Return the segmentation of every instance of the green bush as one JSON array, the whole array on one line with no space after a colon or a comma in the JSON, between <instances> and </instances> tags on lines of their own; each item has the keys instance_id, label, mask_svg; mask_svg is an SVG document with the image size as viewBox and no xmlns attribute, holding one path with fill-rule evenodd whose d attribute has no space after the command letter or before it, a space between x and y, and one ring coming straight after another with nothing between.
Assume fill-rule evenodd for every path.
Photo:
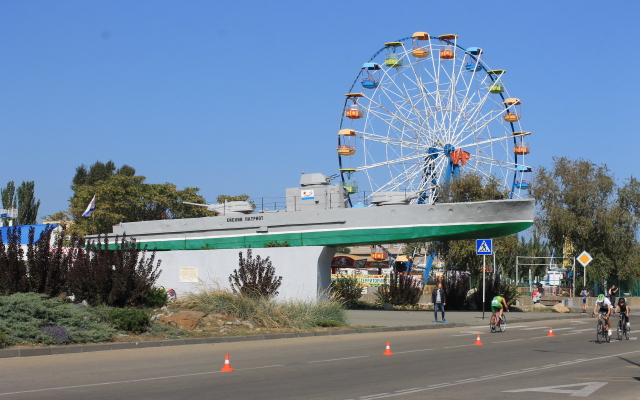
<instances>
[{"instance_id":1,"label":"green bush","mask_svg":"<svg viewBox=\"0 0 640 400\"><path fill-rule=\"evenodd\" d=\"M167 292L164 287L155 287L143 294L142 299L142 305L149 308L160 308L167 305L168 300L167 296Z\"/></svg>"},{"instance_id":2,"label":"green bush","mask_svg":"<svg viewBox=\"0 0 640 400\"><path fill-rule=\"evenodd\" d=\"M342 302L329 298L322 298L318 300L293 300L279 301L270 297L254 297L235 294L227 290L213 289L207 290L203 289L200 293L190 295L181 300L181 305L188 309L201 311L207 313L219 313L252 322L256 326L271 328L288 328L301 329L312 328L325 321L332 321L333 326L347 326L346 315Z\"/></svg>"},{"instance_id":3,"label":"green bush","mask_svg":"<svg viewBox=\"0 0 640 400\"><path fill-rule=\"evenodd\" d=\"M45 295L33 293L19 293L9 296L0 296L0 330L5 333L5 346L9 346L24 343L60 344L73 343L89 343L109 341L113 338L115 331L103 318L90 307L86 308L80 305L75 305L58 298L49 298Z\"/></svg>"},{"instance_id":4,"label":"green bush","mask_svg":"<svg viewBox=\"0 0 640 400\"><path fill-rule=\"evenodd\" d=\"M0 349L5 348L7 345L7 337L5 332L4 331L0 331Z\"/></svg>"},{"instance_id":5,"label":"green bush","mask_svg":"<svg viewBox=\"0 0 640 400\"><path fill-rule=\"evenodd\" d=\"M386 276L384 283L375 294L377 299L375 304L382 305L385 303L390 303L394 305L413 305L417 304L422 293L422 284L408 275L402 275L391 273L388 278Z\"/></svg>"},{"instance_id":6,"label":"green bush","mask_svg":"<svg viewBox=\"0 0 640 400\"><path fill-rule=\"evenodd\" d=\"M332 281L329 287L329 291L334 298L344 302L345 306L350 309L354 309L356 303L362 295L362 291L363 285L354 274L351 276L343 275Z\"/></svg>"},{"instance_id":7,"label":"green bush","mask_svg":"<svg viewBox=\"0 0 640 400\"><path fill-rule=\"evenodd\" d=\"M151 320L148 314L144 310L137 308L111 308L108 312L108 317L110 322L116 329L131 332L140 333L149 329L151 325Z\"/></svg>"}]
</instances>

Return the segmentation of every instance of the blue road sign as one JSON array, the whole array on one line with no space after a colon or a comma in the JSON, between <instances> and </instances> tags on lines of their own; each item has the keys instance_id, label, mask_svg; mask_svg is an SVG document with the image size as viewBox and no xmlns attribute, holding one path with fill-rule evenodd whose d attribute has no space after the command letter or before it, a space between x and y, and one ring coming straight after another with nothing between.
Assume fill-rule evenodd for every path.
<instances>
[{"instance_id":1,"label":"blue road sign","mask_svg":"<svg viewBox=\"0 0 640 400\"><path fill-rule=\"evenodd\" d=\"M492 239L476 239L476 254L479 255L492 255Z\"/></svg>"}]
</instances>

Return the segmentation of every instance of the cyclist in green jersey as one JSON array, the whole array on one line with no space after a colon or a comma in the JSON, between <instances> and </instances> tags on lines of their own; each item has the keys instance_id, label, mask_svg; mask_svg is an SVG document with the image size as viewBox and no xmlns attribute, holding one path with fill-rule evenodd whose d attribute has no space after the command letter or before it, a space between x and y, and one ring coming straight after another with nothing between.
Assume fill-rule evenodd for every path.
<instances>
[{"instance_id":1,"label":"cyclist in green jersey","mask_svg":"<svg viewBox=\"0 0 640 400\"><path fill-rule=\"evenodd\" d=\"M492 313L494 313L499 310L499 317L502 317L503 313L503 309L509 310L505 300L503 296L501 294L499 295L494 297L491 302L491 309Z\"/></svg>"}]
</instances>

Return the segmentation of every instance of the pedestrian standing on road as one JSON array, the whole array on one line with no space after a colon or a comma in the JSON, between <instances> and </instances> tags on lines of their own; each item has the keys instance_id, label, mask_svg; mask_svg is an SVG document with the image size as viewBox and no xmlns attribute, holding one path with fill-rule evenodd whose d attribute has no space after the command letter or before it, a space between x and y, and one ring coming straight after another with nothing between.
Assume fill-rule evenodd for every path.
<instances>
[{"instance_id":1,"label":"pedestrian standing on road","mask_svg":"<svg viewBox=\"0 0 640 400\"><path fill-rule=\"evenodd\" d=\"M617 285L612 285L608 292L609 296L608 296L612 305L612 306L616 304L615 302L617 290L619 289L615 286Z\"/></svg>"},{"instance_id":2,"label":"pedestrian standing on road","mask_svg":"<svg viewBox=\"0 0 640 400\"><path fill-rule=\"evenodd\" d=\"M580 293L580 296L582 296L582 302L583 300L582 307L582 312L580 313L586 313L587 303L589 292L588 287L587 289L586 285Z\"/></svg>"},{"instance_id":3,"label":"pedestrian standing on road","mask_svg":"<svg viewBox=\"0 0 640 400\"><path fill-rule=\"evenodd\" d=\"M446 323L444 306L446 305L446 294L441 282L438 282L436 288L432 293L432 302L434 306L434 322L436 323L438 322L437 317L437 312L440 308L442 317L442 322Z\"/></svg>"}]
</instances>

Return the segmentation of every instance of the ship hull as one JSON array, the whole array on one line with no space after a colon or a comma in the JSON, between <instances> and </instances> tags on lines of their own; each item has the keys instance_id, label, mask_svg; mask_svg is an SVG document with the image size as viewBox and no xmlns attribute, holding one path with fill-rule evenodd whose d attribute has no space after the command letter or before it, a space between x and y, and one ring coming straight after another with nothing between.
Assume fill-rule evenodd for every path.
<instances>
[{"instance_id":1,"label":"ship hull","mask_svg":"<svg viewBox=\"0 0 640 400\"><path fill-rule=\"evenodd\" d=\"M533 199L521 200L503 200L461 203L444 203L433 205L409 205L287 212L269 212L256 214L124 223L114 227L114 233L108 236L125 235L135 238L139 244L160 250L185 250L257 248L287 244L291 246L344 246L383 243L452 240L499 237L519 232L532 226L535 206Z\"/></svg>"}]
</instances>

